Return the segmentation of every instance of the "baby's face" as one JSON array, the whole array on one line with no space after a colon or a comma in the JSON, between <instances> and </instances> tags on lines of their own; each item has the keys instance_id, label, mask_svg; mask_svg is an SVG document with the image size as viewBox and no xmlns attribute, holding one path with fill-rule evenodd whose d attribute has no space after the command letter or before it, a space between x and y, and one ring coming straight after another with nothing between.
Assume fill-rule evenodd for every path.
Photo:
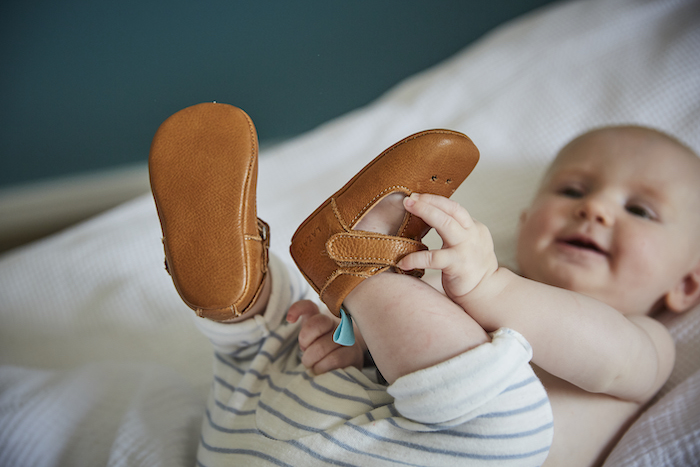
<instances>
[{"instance_id":1,"label":"baby's face","mask_svg":"<svg viewBox=\"0 0 700 467\"><path fill-rule=\"evenodd\" d=\"M700 260L700 162L697 157L655 134L649 134L637 129L596 131L576 140L562 151L550 169L531 207L523 214L518 242L517 260L522 274L531 279L583 293L605 302L625 314L646 314L662 303L663 298Z\"/></svg>"}]
</instances>

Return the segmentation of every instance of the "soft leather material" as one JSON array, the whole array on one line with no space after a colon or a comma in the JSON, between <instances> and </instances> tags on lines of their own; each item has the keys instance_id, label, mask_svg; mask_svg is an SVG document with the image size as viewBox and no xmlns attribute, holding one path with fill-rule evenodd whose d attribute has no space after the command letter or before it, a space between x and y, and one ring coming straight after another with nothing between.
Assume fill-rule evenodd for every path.
<instances>
[{"instance_id":1,"label":"soft leather material","mask_svg":"<svg viewBox=\"0 0 700 467\"><path fill-rule=\"evenodd\" d=\"M269 241L266 224L256 217L256 190L258 159L257 135L253 124L247 114L238 108L226 104L203 103L182 110L171 116L160 126L153 139L149 160L151 186L162 228L167 268L182 299L201 316L219 321L235 318L244 312L258 298L267 269L267 248Z\"/></svg>"},{"instance_id":2,"label":"soft leather material","mask_svg":"<svg viewBox=\"0 0 700 467\"><path fill-rule=\"evenodd\" d=\"M328 199L302 223L292 238L291 255L304 276L332 312L337 315L344 299L361 281L396 264L406 254L426 248L420 241L429 229L423 221L407 213L395 237L352 230L372 207L389 194L398 192L408 195L414 192L438 194L449 197L472 171L479 158L478 149L467 136L451 130L428 130L410 136L391 146L366 166L342 188ZM422 275L422 271L417 271L415 275Z\"/></svg>"},{"instance_id":3,"label":"soft leather material","mask_svg":"<svg viewBox=\"0 0 700 467\"><path fill-rule=\"evenodd\" d=\"M396 265L397 259L413 252L428 249L423 243L416 240L360 231L346 232L333 235L327 242L326 247L329 257L339 264L348 266L365 264L379 267Z\"/></svg>"}]
</instances>

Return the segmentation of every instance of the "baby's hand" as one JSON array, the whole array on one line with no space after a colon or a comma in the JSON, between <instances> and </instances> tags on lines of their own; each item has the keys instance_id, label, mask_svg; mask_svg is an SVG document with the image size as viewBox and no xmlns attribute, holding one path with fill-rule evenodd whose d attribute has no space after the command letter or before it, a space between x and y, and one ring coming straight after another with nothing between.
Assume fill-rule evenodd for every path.
<instances>
[{"instance_id":1,"label":"baby's hand","mask_svg":"<svg viewBox=\"0 0 700 467\"><path fill-rule=\"evenodd\" d=\"M303 300L293 304L287 312L287 322L294 323L302 318L302 327L298 339L303 356L301 360L304 365L318 375L332 370L354 366L359 369L363 369L364 353L359 343L352 346L342 346L333 342L333 333L340 322L338 318L320 313L318 306L311 301Z\"/></svg>"},{"instance_id":2,"label":"baby's hand","mask_svg":"<svg viewBox=\"0 0 700 467\"><path fill-rule=\"evenodd\" d=\"M447 198L435 195L415 193L404 199L404 206L407 211L420 218L437 231L443 242L442 248L438 250L422 251L409 254L400 261L397 266L404 270L421 269L442 269L442 282L446 294L457 303L474 289L486 278L490 277L498 268L491 235L486 226L474 220L464 208L457 203Z\"/></svg>"}]
</instances>

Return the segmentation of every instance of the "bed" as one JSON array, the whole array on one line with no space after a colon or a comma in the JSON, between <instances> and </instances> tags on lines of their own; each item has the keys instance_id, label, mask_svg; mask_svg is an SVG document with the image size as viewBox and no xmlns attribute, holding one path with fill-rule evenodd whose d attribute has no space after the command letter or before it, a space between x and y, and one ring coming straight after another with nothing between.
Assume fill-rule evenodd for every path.
<instances>
[{"instance_id":1,"label":"bed","mask_svg":"<svg viewBox=\"0 0 700 467\"><path fill-rule=\"evenodd\" d=\"M413 132L431 128L451 128L470 135L483 156L475 171L453 197L492 230L499 259L512 267L516 223L548 161L567 140L590 127L628 122L653 126L673 134L700 153L700 4L694 0L577 0L553 4L504 25L446 61L404 81L371 104L261 152L258 191L258 215L272 225L271 249L287 262L290 236L309 212L386 147ZM192 312L180 301L164 268L159 224L151 196L145 195L67 230L5 254L0 259L0 465L193 466L211 373L211 347L192 325ZM700 306L682 315L660 315L677 341L678 358L671 378L610 454L604 466L696 466L700 457ZM431 234L427 243L437 246L437 238Z\"/></svg>"}]
</instances>

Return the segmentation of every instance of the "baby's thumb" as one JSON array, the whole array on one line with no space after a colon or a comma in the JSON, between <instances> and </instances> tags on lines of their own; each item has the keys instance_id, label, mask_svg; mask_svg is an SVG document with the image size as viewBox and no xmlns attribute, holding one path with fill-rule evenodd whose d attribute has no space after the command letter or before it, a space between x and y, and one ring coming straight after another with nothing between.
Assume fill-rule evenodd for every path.
<instances>
[{"instance_id":1,"label":"baby's thumb","mask_svg":"<svg viewBox=\"0 0 700 467\"><path fill-rule=\"evenodd\" d=\"M428 250L420 251L409 254L404 257L397 263L397 267L405 271L410 271L416 269L428 269L432 268L431 261L432 263L432 252Z\"/></svg>"}]
</instances>

